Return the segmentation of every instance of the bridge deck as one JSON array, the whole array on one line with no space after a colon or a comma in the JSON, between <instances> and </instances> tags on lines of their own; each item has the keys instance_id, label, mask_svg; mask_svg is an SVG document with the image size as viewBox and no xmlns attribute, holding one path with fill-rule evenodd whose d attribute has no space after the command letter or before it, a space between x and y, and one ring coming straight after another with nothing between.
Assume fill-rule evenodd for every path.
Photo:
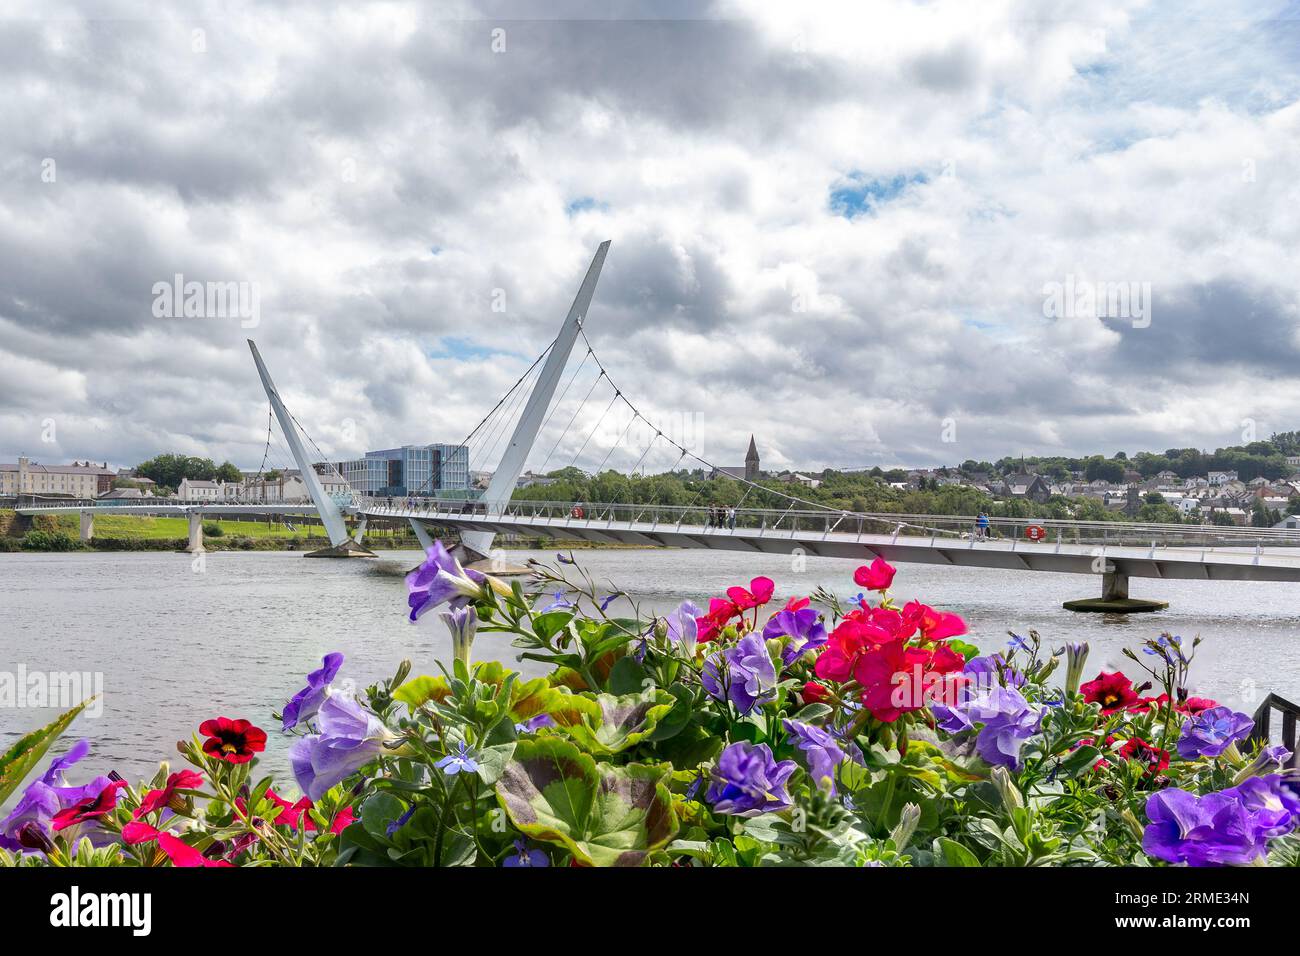
<instances>
[{"instance_id":1,"label":"bridge deck","mask_svg":"<svg viewBox=\"0 0 1300 956\"><path fill-rule=\"evenodd\" d=\"M1071 573L1114 571L1133 577L1183 579L1300 581L1300 553L1281 555L1259 549L1248 551L1209 547L1163 546L1139 547L1009 539L979 540L904 533L886 534L751 527L719 528L701 524L550 516L527 512L486 514L458 510L365 504L361 512L372 518L404 518L457 528L530 535L544 535L597 542L787 554L799 549L808 554L862 560L878 556L890 561Z\"/></svg>"}]
</instances>

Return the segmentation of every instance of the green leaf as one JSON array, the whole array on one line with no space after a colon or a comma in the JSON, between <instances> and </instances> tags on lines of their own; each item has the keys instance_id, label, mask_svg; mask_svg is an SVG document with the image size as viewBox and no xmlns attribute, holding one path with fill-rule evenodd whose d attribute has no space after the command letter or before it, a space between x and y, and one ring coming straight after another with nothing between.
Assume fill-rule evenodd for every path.
<instances>
[{"instance_id":1,"label":"green leaf","mask_svg":"<svg viewBox=\"0 0 1300 956\"><path fill-rule=\"evenodd\" d=\"M647 685L647 673L642 665L633 656L626 656L618 660L611 669L609 677L606 682L609 692L616 694L633 694L642 691Z\"/></svg>"},{"instance_id":2,"label":"green leaf","mask_svg":"<svg viewBox=\"0 0 1300 956\"><path fill-rule=\"evenodd\" d=\"M391 794L378 791L367 798L361 808L361 823L368 835L383 842L388 842L387 831L388 825L401 816L406 811L406 805Z\"/></svg>"},{"instance_id":3,"label":"green leaf","mask_svg":"<svg viewBox=\"0 0 1300 956\"><path fill-rule=\"evenodd\" d=\"M477 774L485 785L492 786L497 782L516 749L516 741L511 741L504 744L478 748L474 759L478 767Z\"/></svg>"},{"instance_id":4,"label":"green leaf","mask_svg":"<svg viewBox=\"0 0 1300 956\"><path fill-rule=\"evenodd\" d=\"M424 704L432 700L440 702L450 696L451 690L445 677L424 675L413 678L392 692L392 698L406 704L412 715Z\"/></svg>"},{"instance_id":5,"label":"green leaf","mask_svg":"<svg viewBox=\"0 0 1300 956\"><path fill-rule=\"evenodd\" d=\"M587 750L597 754L609 754L623 751L649 736L656 728L660 720L672 710L677 700L669 693L653 687L642 692L622 695L600 694L593 698L578 696L572 699L582 706L580 722L567 725L560 720L561 728Z\"/></svg>"},{"instance_id":6,"label":"green leaf","mask_svg":"<svg viewBox=\"0 0 1300 956\"><path fill-rule=\"evenodd\" d=\"M44 727L22 736L0 759L0 806L8 798L34 768L51 746L66 730L72 722L96 696L92 696L66 712Z\"/></svg>"},{"instance_id":7,"label":"green leaf","mask_svg":"<svg viewBox=\"0 0 1300 956\"><path fill-rule=\"evenodd\" d=\"M944 859L947 865L953 867L980 867L981 865L978 859L972 851L955 841L945 837L941 837L937 841L942 851Z\"/></svg>"},{"instance_id":8,"label":"green leaf","mask_svg":"<svg viewBox=\"0 0 1300 956\"><path fill-rule=\"evenodd\" d=\"M668 768L635 764L619 767L596 763L593 758L556 736L520 741L496 788L497 797L515 827L532 839L565 847L580 864L599 866L630 866L644 864L649 851L665 846L677 832L678 825L666 783Z\"/></svg>"}]
</instances>

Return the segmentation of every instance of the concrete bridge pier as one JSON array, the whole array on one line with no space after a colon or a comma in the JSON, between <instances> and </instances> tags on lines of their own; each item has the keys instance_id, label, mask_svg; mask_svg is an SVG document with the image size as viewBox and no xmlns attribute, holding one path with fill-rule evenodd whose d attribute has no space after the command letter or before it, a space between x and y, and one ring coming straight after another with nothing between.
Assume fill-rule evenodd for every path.
<instances>
[{"instance_id":1,"label":"concrete bridge pier","mask_svg":"<svg viewBox=\"0 0 1300 956\"><path fill-rule=\"evenodd\" d=\"M1129 597L1129 576L1117 568L1113 568L1104 572L1102 578L1102 598L1070 600L1063 603L1065 609L1074 611L1098 613L1133 613L1150 612L1167 608L1169 603Z\"/></svg>"},{"instance_id":2,"label":"concrete bridge pier","mask_svg":"<svg viewBox=\"0 0 1300 956\"><path fill-rule=\"evenodd\" d=\"M88 542L94 537L94 516L92 512L83 511L79 513L79 540L84 543Z\"/></svg>"},{"instance_id":3,"label":"concrete bridge pier","mask_svg":"<svg viewBox=\"0 0 1300 956\"><path fill-rule=\"evenodd\" d=\"M195 512L188 515L188 543L183 552L193 554L205 552L202 526L204 517L199 513Z\"/></svg>"},{"instance_id":4,"label":"concrete bridge pier","mask_svg":"<svg viewBox=\"0 0 1300 956\"><path fill-rule=\"evenodd\" d=\"M364 514L358 522L353 537L355 544L364 546L364 535L367 527L368 519Z\"/></svg>"}]
</instances>

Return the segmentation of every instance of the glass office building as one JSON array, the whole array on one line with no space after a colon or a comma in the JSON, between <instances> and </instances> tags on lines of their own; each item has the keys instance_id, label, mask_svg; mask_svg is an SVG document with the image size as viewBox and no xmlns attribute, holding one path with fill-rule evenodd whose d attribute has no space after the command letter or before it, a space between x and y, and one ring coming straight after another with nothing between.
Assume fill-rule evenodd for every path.
<instances>
[{"instance_id":1,"label":"glass office building","mask_svg":"<svg viewBox=\"0 0 1300 956\"><path fill-rule=\"evenodd\" d=\"M375 497L440 496L447 492L453 497L463 496L470 486L469 474L468 447L464 445L432 444L428 445L410 445L397 448L367 452L364 458L337 463L338 470L356 494Z\"/></svg>"}]
</instances>

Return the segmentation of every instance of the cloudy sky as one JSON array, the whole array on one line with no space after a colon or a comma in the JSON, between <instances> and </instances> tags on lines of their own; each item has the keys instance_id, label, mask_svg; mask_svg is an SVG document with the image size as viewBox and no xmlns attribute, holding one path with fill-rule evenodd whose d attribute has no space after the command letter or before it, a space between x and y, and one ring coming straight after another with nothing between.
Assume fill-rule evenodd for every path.
<instances>
[{"instance_id":1,"label":"cloudy sky","mask_svg":"<svg viewBox=\"0 0 1300 956\"><path fill-rule=\"evenodd\" d=\"M998 2L698 3L383 3L327 8L315 3L214 3L65 5L6 3L0 38L0 460L93 458L124 466L168 450L259 466L268 412L244 339L255 338L294 414L331 457L399 444L462 439L553 337L598 242L614 241L586 326L601 361L641 410L710 461L737 464L753 431L766 467L933 464L996 456L1217 446L1300 426L1300 7L1282 3ZM161 315L156 282L238 282L257 295L256 317ZM605 388L561 435L569 407L556 413L531 464L568 465L609 399ZM592 468L625 423L614 411L576 462ZM631 442L607 463L630 468L645 448ZM656 447L645 465L666 468L678 455ZM569 394L586 392L588 365Z\"/></svg>"}]
</instances>

